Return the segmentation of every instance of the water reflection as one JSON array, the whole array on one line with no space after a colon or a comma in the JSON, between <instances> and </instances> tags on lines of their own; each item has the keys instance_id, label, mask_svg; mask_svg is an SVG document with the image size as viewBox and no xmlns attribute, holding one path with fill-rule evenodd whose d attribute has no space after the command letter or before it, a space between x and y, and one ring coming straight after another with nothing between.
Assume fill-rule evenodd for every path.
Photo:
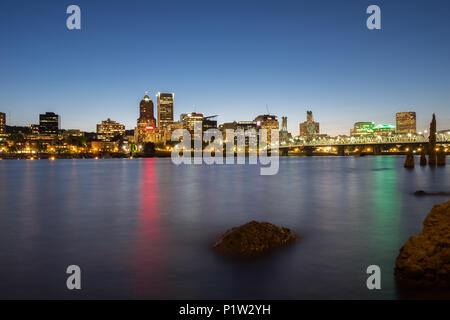
<instances>
[{"instance_id":1,"label":"water reflection","mask_svg":"<svg viewBox=\"0 0 450 320\"><path fill-rule=\"evenodd\" d=\"M132 245L132 253L130 258L131 270L131 288L133 297L138 298L143 298L156 295L167 296L166 289L161 280L164 278L164 237L161 224L160 197L159 184L155 159L145 159L139 163L139 179L135 182L139 184L138 197L139 204L137 216L137 225L135 239Z\"/></svg>"},{"instance_id":2,"label":"water reflection","mask_svg":"<svg viewBox=\"0 0 450 320\"><path fill-rule=\"evenodd\" d=\"M371 157L353 158L281 158L279 174L272 176L260 176L258 166L174 166L169 159L22 161L4 161L0 162L0 297L37 298L74 298L65 288L65 268L74 262L82 267L84 289L74 297L89 298L218 298L300 299L305 298L390 298L405 297L405 293L397 290L393 275L394 261L401 246L410 236L420 232L422 221L433 205L447 201L446 197L413 197L414 190L450 191L450 167L432 169L418 167L414 170L403 170L403 157ZM254 219L271 222L291 228L303 238L300 242L267 258L248 261L230 260L214 253L211 247L217 237L227 229ZM378 264L382 269L382 291L368 291L365 284L367 265Z\"/></svg>"}]
</instances>

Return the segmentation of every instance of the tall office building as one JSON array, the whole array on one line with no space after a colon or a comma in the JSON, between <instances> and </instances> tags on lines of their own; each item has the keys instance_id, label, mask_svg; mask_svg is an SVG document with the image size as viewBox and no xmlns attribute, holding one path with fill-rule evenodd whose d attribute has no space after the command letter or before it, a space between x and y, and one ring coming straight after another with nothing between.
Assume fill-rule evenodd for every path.
<instances>
[{"instance_id":1,"label":"tall office building","mask_svg":"<svg viewBox=\"0 0 450 320\"><path fill-rule=\"evenodd\" d=\"M287 132L287 117L283 116L282 119L282 126L281 131L283 131Z\"/></svg>"},{"instance_id":2,"label":"tall office building","mask_svg":"<svg viewBox=\"0 0 450 320\"><path fill-rule=\"evenodd\" d=\"M39 123L39 133L42 135L56 135L59 133L60 127L60 116L52 112L47 112L44 114L40 114L39 117L40 122Z\"/></svg>"},{"instance_id":3,"label":"tall office building","mask_svg":"<svg viewBox=\"0 0 450 320\"><path fill-rule=\"evenodd\" d=\"M99 140L106 141L110 141L114 139L115 137L119 136L123 136L125 133L125 127L124 125L117 122L113 121L108 118L106 121L103 121L99 124L97 124L97 137Z\"/></svg>"},{"instance_id":4,"label":"tall office building","mask_svg":"<svg viewBox=\"0 0 450 320\"><path fill-rule=\"evenodd\" d=\"M148 92L146 92L146 94L140 103L140 115L138 121L138 127L139 125L140 124L149 127L148 129L154 129L156 126L156 121L154 115L154 105L148 94Z\"/></svg>"},{"instance_id":5,"label":"tall office building","mask_svg":"<svg viewBox=\"0 0 450 320\"><path fill-rule=\"evenodd\" d=\"M158 127L161 129L166 128L173 123L174 119L174 93L157 93L157 101L158 123Z\"/></svg>"},{"instance_id":6,"label":"tall office building","mask_svg":"<svg viewBox=\"0 0 450 320\"><path fill-rule=\"evenodd\" d=\"M282 127L280 131L280 139L279 137L280 143L284 144L288 143L289 139L293 138L292 137L291 133L288 132L287 125L287 118L288 117L284 116L282 118Z\"/></svg>"},{"instance_id":7,"label":"tall office building","mask_svg":"<svg viewBox=\"0 0 450 320\"><path fill-rule=\"evenodd\" d=\"M146 94L140 103L140 115L137 122L137 126L135 129L135 142L149 142L158 143L162 142L164 143L167 139L167 135L165 130L160 130L156 128L156 120L154 116L154 105L147 92Z\"/></svg>"},{"instance_id":8,"label":"tall office building","mask_svg":"<svg viewBox=\"0 0 450 320\"><path fill-rule=\"evenodd\" d=\"M5 134L6 132L6 114L1 112L0 113L0 134Z\"/></svg>"},{"instance_id":9,"label":"tall office building","mask_svg":"<svg viewBox=\"0 0 450 320\"><path fill-rule=\"evenodd\" d=\"M188 114L183 114L181 120L183 124L183 127L191 132L191 135L194 131L195 123L197 122L201 122L201 125L203 129L203 115L204 114L200 113L193 112Z\"/></svg>"},{"instance_id":10,"label":"tall office building","mask_svg":"<svg viewBox=\"0 0 450 320\"><path fill-rule=\"evenodd\" d=\"M279 130L279 123L275 115L271 115L265 114L267 115L261 115L257 116L254 120L256 122L258 130L263 129L267 130L267 143L271 144L269 143L275 142L272 138L272 134L271 130Z\"/></svg>"},{"instance_id":11,"label":"tall office building","mask_svg":"<svg viewBox=\"0 0 450 320\"><path fill-rule=\"evenodd\" d=\"M396 133L400 134L409 133L416 133L416 112L409 111L407 112L402 112L396 113Z\"/></svg>"},{"instance_id":12,"label":"tall office building","mask_svg":"<svg viewBox=\"0 0 450 320\"><path fill-rule=\"evenodd\" d=\"M317 123L313 121L313 116L312 111L307 111L307 118L306 122L300 123L300 137L301 137L308 140L319 134L320 130L318 121Z\"/></svg>"}]
</instances>

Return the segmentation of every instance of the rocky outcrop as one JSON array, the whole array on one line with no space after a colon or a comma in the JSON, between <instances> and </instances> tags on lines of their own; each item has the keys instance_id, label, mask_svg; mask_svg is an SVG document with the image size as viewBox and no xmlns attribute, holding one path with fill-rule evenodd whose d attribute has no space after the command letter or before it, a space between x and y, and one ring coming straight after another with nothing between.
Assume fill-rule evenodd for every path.
<instances>
[{"instance_id":1,"label":"rocky outcrop","mask_svg":"<svg viewBox=\"0 0 450 320\"><path fill-rule=\"evenodd\" d=\"M264 252L293 242L296 238L295 234L290 230L286 228L281 228L267 222L263 222L251 221L241 226L233 228L224 233L217 241L214 246L218 251L230 254L247 256Z\"/></svg>"},{"instance_id":2,"label":"rocky outcrop","mask_svg":"<svg viewBox=\"0 0 450 320\"><path fill-rule=\"evenodd\" d=\"M419 235L410 237L409 239L401 249L399 255L396 260L395 274L400 283L420 287L441 287L450 288L450 200L449 202L434 206L426 218L423 223L424 227Z\"/></svg>"},{"instance_id":3,"label":"rocky outcrop","mask_svg":"<svg viewBox=\"0 0 450 320\"><path fill-rule=\"evenodd\" d=\"M450 192L427 192L422 190L418 190L413 194L416 196L450 196Z\"/></svg>"}]
</instances>

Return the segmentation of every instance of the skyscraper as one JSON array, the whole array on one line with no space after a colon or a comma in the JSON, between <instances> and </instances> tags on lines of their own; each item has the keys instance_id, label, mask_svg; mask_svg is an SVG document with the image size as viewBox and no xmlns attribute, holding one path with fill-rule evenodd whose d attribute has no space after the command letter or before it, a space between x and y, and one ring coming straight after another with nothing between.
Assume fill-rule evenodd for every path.
<instances>
[{"instance_id":1,"label":"skyscraper","mask_svg":"<svg viewBox=\"0 0 450 320\"><path fill-rule=\"evenodd\" d=\"M160 129L167 128L174 120L174 93L157 93L157 102L158 122L158 126Z\"/></svg>"},{"instance_id":2,"label":"skyscraper","mask_svg":"<svg viewBox=\"0 0 450 320\"><path fill-rule=\"evenodd\" d=\"M140 125L139 124L152 127L147 129L154 129L156 125L156 123L154 115L154 105L148 94L148 92L146 92L146 94L140 103L140 116L138 120L138 126Z\"/></svg>"},{"instance_id":3,"label":"skyscraper","mask_svg":"<svg viewBox=\"0 0 450 320\"><path fill-rule=\"evenodd\" d=\"M6 114L1 112L0 113L0 134L5 134L6 132Z\"/></svg>"},{"instance_id":4,"label":"skyscraper","mask_svg":"<svg viewBox=\"0 0 450 320\"><path fill-rule=\"evenodd\" d=\"M156 128L156 120L154 116L154 105L147 92L144 97L140 103L140 115L137 122L137 126L135 130L135 140L138 142L153 142L155 143L165 139Z\"/></svg>"},{"instance_id":5,"label":"skyscraper","mask_svg":"<svg viewBox=\"0 0 450 320\"><path fill-rule=\"evenodd\" d=\"M407 112L402 112L396 113L396 133L400 134L407 133L416 133L416 112L409 111Z\"/></svg>"},{"instance_id":6,"label":"skyscraper","mask_svg":"<svg viewBox=\"0 0 450 320\"><path fill-rule=\"evenodd\" d=\"M60 116L52 112L47 112L44 114L40 114L39 117L40 122L39 123L39 133L42 135L56 135L59 133L60 127Z\"/></svg>"},{"instance_id":7,"label":"skyscraper","mask_svg":"<svg viewBox=\"0 0 450 320\"><path fill-rule=\"evenodd\" d=\"M312 111L307 111L307 118L306 122L300 123L300 136L305 139L312 139L315 135L319 134L319 123L313 121L313 116Z\"/></svg>"}]
</instances>

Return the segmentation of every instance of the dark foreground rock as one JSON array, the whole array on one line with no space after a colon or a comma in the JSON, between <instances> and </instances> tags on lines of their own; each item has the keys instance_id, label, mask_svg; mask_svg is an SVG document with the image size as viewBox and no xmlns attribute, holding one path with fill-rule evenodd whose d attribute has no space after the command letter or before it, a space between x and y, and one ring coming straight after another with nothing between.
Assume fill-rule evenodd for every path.
<instances>
[{"instance_id":1,"label":"dark foreground rock","mask_svg":"<svg viewBox=\"0 0 450 320\"><path fill-rule=\"evenodd\" d=\"M233 228L224 233L217 241L214 246L218 251L231 254L240 255L251 255L264 252L287 244L293 242L296 238L295 234L290 230L286 228L281 228L267 222L262 222L252 221L241 226Z\"/></svg>"},{"instance_id":2,"label":"dark foreground rock","mask_svg":"<svg viewBox=\"0 0 450 320\"><path fill-rule=\"evenodd\" d=\"M419 191L415 191L414 194L416 196L450 196L450 192L428 192L421 190L417 190Z\"/></svg>"},{"instance_id":3,"label":"dark foreground rock","mask_svg":"<svg viewBox=\"0 0 450 320\"><path fill-rule=\"evenodd\" d=\"M450 288L450 200L449 202L434 206L426 218L423 223L424 227L419 235L410 237L409 239L401 249L396 261L395 274L397 278L401 283L418 287L441 287Z\"/></svg>"}]
</instances>

